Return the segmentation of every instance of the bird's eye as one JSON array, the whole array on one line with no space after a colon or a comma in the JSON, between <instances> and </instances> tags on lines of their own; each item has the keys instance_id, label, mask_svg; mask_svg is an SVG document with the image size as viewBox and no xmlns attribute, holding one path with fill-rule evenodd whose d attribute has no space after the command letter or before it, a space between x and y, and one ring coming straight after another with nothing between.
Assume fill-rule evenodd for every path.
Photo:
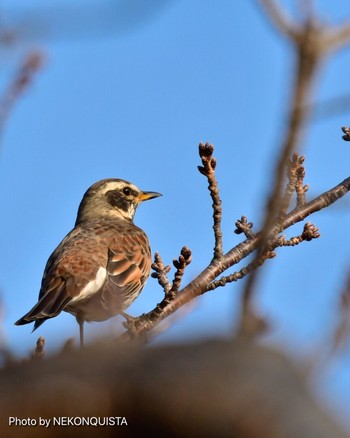
<instances>
[{"instance_id":1,"label":"bird's eye","mask_svg":"<svg viewBox=\"0 0 350 438\"><path fill-rule=\"evenodd\" d=\"M131 192L132 192L130 188L129 187L125 187L124 189L123 187L123 194L127 196L130 196Z\"/></svg>"}]
</instances>

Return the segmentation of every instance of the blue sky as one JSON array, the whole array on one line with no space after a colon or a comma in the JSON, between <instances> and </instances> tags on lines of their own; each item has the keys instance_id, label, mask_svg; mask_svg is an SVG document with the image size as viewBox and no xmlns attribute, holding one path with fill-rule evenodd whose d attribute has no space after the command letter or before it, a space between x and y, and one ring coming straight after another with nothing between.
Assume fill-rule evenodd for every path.
<instances>
[{"instance_id":1,"label":"blue sky","mask_svg":"<svg viewBox=\"0 0 350 438\"><path fill-rule=\"evenodd\" d=\"M206 0L153 1L151 11L146 1L117 2L116 28L106 22L109 14L100 15L104 7L112 11L112 2L76 1L80 20L75 27L60 18L69 17L69 5L54 14L43 0L2 2L4 23L25 30L14 47L2 49L2 73L0 84L4 89L23 56L32 48L40 48L46 56L45 66L11 113L2 137L0 174L2 214L0 218L1 242L0 285L5 313L5 338L16 354L27 354L40 334L46 337L48 351L55 351L68 337L79 335L75 319L66 313L47 322L33 335L29 326L16 327L12 324L36 302L43 270L48 256L74 224L78 205L85 190L95 181L109 177L125 178L143 189L162 192L164 196L141 206L134 221L148 233L153 251L158 251L169 264L184 244L193 250L193 260L183 280L188 282L205 267L211 258L213 245L211 207L205 178L198 173L198 142L208 141L214 144L224 215L223 219L224 247L226 251L243 239L233 233L234 222L244 214L259 227L285 118L293 72L293 55L288 43L275 32L254 1ZM301 357L311 354L323 344L336 320L339 294L349 268L349 236L350 202L349 198L310 219L320 228L321 238L294 248L283 248L264 269L258 293L259 308L271 321L273 329L268 340ZM310 195L316 195L349 177L350 148L341 138L340 126L349 124L349 107L313 123L306 135L303 151L306 155L306 181L310 186ZM217 290L198 299L192 309L174 318L173 324L155 342L183 341L231 333L236 321L242 282ZM349 95L350 49L339 52L321 72L315 94L315 102ZM319 391L335 406L345 407L349 403L350 383L345 367L349 357L349 347L320 377ZM134 316L149 310L163 297L156 280L150 279L142 294L129 310ZM325 6L325 2L315 2L325 21L339 22L350 15L350 4L339 0ZM120 326L114 321L87 326L87 340L114 331ZM299 234L303 226L295 226L286 236ZM97 6L99 21L89 11Z\"/></svg>"}]
</instances>

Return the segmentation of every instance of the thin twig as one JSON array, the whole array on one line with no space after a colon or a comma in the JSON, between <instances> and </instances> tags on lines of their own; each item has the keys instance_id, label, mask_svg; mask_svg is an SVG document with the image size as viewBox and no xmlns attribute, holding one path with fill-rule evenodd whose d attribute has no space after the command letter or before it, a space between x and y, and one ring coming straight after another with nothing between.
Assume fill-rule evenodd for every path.
<instances>
[{"instance_id":1,"label":"thin twig","mask_svg":"<svg viewBox=\"0 0 350 438\"><path fill-rule=\"evenodd\" d=\"M348 272L345 279L345 283L339 296L338 311L335 325L332 327L330 335L328 333L326 339L322 339L321 343L314 353L310 356L305 366L305 370L308 375L315 375L315 371L323 370L329 363L341 350L346 345L349 340L350 334L350 273Z\"/></svg>"},{"instance_id":2,"label":"thin twig","mask_svg":"<svg viewBox=\"0 0 350 438\"><path fill-rule=\"evenodd\" d=\"M333 51L338 50L345 46L349 44L350 36L350 22L348 21L339 26L335 28L328 29L325 33L324 36L323 44L328 51Z\"/></svg>"},{"instance_id":3,"label":"thin twig","mask_svg":"<svg viewBox=\"0 0 350 438\"><path fill-rule=\"evenodd\" d=\"M300 144L303 129L306 123L307 115L306 111L311 85L319 63L318 54L318 50L313 50L314 31L313 27L308 26L305 30L305 42L298 52L298 71L297 78L295 82L295 90L292 101L289 119L289 123L277 165L275 175L275 179L272 190L267 202L266 213L262 230L263 237L260 243L261 247L257 256L259 258L271 236L271 232L278 211L281 207L282 197L281 189L284 177L286 166L292 151ZM243 294L242 311L247 313L252 314L252 309L247 308L252 305L252 299L257 280L257 269L248 279Z\"/></svg>"},{"instance_id":4,"label":"thin twig","mask_svg":"<svg viewBox=\"0 0 350 438\"><path fill-rule=\"evenodd\" d=\"M302 234L298 236L292 237L287 240L284 235L276 239L271 243L270 249L263 254L259 259L255 258L251 263L244 267L240 270L230 275L221 277L221 278L210 283L206 289L206 291L210 291L215 289L218 287L224 287L226 284L240 280L249 274L257 268L263 265L266 260L274 258L276 255L274 249L285 246L295 246L305 241L309 241L315 238L321 237L317 230L319 229L309 222L307 222L304 226ZM256 237L255 236L246 236L249 238Z\"/></svg>"},{"instance_id":5,"label":"thin twig","mask_svg":"<svg viewBox=\"0 0 350 438\"><path fill-rule=\"evenodd\" d=\"M293 194L296 192L297 196L297 206L305 204L303 197L305 198L305 192L302 192L304 176L305 176L305 172L303 164L305 158L297 153L294 153L291 160L288 160L287 173L288 182L281 202L280 211L280 216L284 216L289 208Z\"/></svg>"},{"instance_id":6,"label":"thin twig","mask_svg":"<svg viewBox=\"0 0 350 438\"><path fill-rule=\"evenodd\" d=\"M170 291L172 286L167 277L167 275L171 269L170 265L165 266L159 253L155 253L154 259L154 263L152 264L152 268L154 271L151 275L152 277L157 279L159 284L163 289L166 297L169 292Z\"/></svg>"},{"instance_id":7,"label":"thin twig","mask_svg":"<svg viewBox=\"0 0 350 438\"><path fill-rule=\"evenodd\" d=\"M153 271L151 275L152 277L157 279L164 291L164 299L159 303L153 311L153 315L161 315L164 308L175 298L179 288L186 268L192 262L191 250L184 246L182 249L179 258L172 261L176 269L173 282L171 284L167 276L171 269L169 265L165 266L159 253L155 253L154 262L152 266ZM127 329L129 333L135 333L140 321L146 320L149 318L149 314L144 314L139 317L134 317L123 312L122 314L126 320L123 324Z\"/></svg>"},{"instance_id":8,"label":"thin twig","mask_svg":"<svg viewBox=\"0 0 350 438\"><path fill-rule=\"evenodd\" d=\"M0 134L1 134L5 123L15 103L32 82L34 77L43 66L44 60L42 53L36 50L28 54L22 62L13 80L9 85L0 99Z\"/></svg>"},{"instance_id":9,"label":"thin twig","mask_svg":"<svg viewBox=\"0 0 350 438\"><path fill-rule=\"evenodd\" d=\"M217 280L212 281L206 288L206 292L211 291L219 287L225 287L228 283L235 282L242 279L249 274L254 270L261 266L267 260L275 257L275 252L269 251L262 256L258 259L255 258L251 263L244 267L240 270L232 274L225 276L223 276Z\"/></svg>"},{"instance_id":10,"label":"thin twig","mask_svg":"<svg viewBox=\"0 0 350 438\"><path fill-rule=\"evenodd\" d=\"M208 143L205 144L199 143L199 153L202 160L203 167L201 166L197 166L200 173L206 176L209 184L209 189L213 204L213 217L214 223L213 227L215 240L214 253L213 260L220 260L223 254L221 222L222 218L222 202L220 198L218 185L216 179L215 174L216 160L213 156L214 147Z\"/></svg>"},{"instance_id":11,"label":"thin twig","mask_svg":"<svg viewBox=\"0 0 350 438\"><path fill-rule=\"evenodd\" d=\"M296 38L297 32L297 27L290 16L272 0L259 0L259 3L266 9L266 13L277 28L281 33L287 36L292 39Z\"/></svg>"},{"instance_id":12,"label":"thin twig","mask_svg":"<svg viewBox=\"0 0 350 438\"><path fill-rule=\"evenodd\" d=\"M248 221L246 216L242 216L240 220L235 221L236 228L234 231L235 234L239 234L244 233L245 237L247 238L251 238L255 237L255 233L252 231L253 225L253 223Z\"/></svg>"},{"instance_id":13,"label":"thin twig","mask_svg":"<svg viewBox=\"0 0 350 438\"><path fill-rule=\"evenodd\" d=\"M346 282L340 295L339 304L338 320L330 343L330 349L329 353L328 358L329 359L344 346L345 342L349 339L350 329L350 274L348 273L346 280Z\"/></svg>"},{"instance_id":14,"label":"thin twig","mask_svg":"<svg viewBox=\"0 0 350 438\"><path fill-rule=\"evenodd\" d=\"M34 351L31 356L31 359L42 359L45 355L45 351L44 349L45 345L45 338L41 336L40 336L37 341L35 350Z\"/></svg>"},{"instance_id":15,"label":"thin twig","mask_svg":"<svg viewBox=\"0 0 350 438\"><path fill-rule=\"evenodd\" d=\"M299 165L296 171L296 181L295 188L297 199L297 208L303 206L306 202L306 200L305 195L309 188L309 186L308 185L304 185L305 169L303 165L302 165L304 161L304 157L299 157Z\"/></svg>"},{"instance_id":16,"label":"thin twig","mask_svg":"<svg viewBox=\"0 0 350 438\"><path fill-rule=\"evenodd\" d=\"M181 253L178 259L174 259L173 262L174 266L176 269L172 286L169 292L170 295L171 293L171 298L177 293L181 285L182 278L184 274L184 272L187 266L191 263L192 259L191 254L191 250L184 246L181 251Z\"/></svg>"},{"instance_id":17,"label":"thin twig","mask_svg":"<svg viewBox=\"0 0 350 438\"><path fill-rule=\"evenodd\" d=\"M275 247L280 246L280 247L285 246L295 246L305 241L310 241L313 239L321 237L318 231L318 228L310 222L307 222L304 226L304 228L302 234L286 239L285 236L281 236L281 237L277 239L277 243Z\"/></svg>"}]
</instances>

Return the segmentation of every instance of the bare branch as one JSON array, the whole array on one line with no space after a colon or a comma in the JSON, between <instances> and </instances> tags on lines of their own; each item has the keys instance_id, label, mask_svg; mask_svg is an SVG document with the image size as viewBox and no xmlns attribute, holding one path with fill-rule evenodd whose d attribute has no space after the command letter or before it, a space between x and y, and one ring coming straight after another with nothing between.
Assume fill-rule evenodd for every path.
<instances>
[{"instance_id":1,"label":"bare branch","mask_svg":"<svg viewBox=\"0 0 350 438\"><path fill-rule=\"evenodd\" d=\"M298 27L292 25L285 19L281 10L273 0L261 0L261 4L265 7L268 15L278 26L282 33L286 34L293 43L297 59L297 66L291 103L288 118L288 126L279 149L280 153L276 166L275 179L266 204L266 210L259 249L256 258L260 257L272 236L272 232L276 218L277 212L284 209L282 189L284 175L290 155L300 147L304 129L308 121L311 107L310 102L311 90L320 67L326 55L342 45L349 43L350 33L346 25L335 30L328 28L322 23L317 21L311 14L306 21ZM254 312L252 308L248 309L247 304L251 303L255 290L259 271L255 270L249 277L244 289L242 310L248 312L251 316ZM304 195L308 187L301 186L302 175L300 175L297 188L297 200L299 204L305 203Z\"/></svg>"},{"instance_id":2,"label":"bare branch","mask_svg":"<svg viewBox=\"0 0 350 438\"><path fill-rule=\"evenodd\" d=\"M174 266L176 269L172 286L169 292L170 295L171 293L171 299L177 293L181 285L182 278L184 274L184 272L187 266L191 263L192 259L191 254L191 250L184 246L181 251L181 253L178 259L174 259L173 262Z\"/></svg>"},{"instance_id":3,"label":"bare branch","mask_svg":"<svg viewBox=\"0 0 350 438\"><path fill-rule=\"evenodd\" d=\"M199 148L199 153L202 160L203 167L198 165L198 170L207 177L209 184L209 189L213 202L213 215L214 225L213 225L215 241L214 254L214 259L220 260L223 254L222 243L222 232L221 228L222 210L222 202L220 198L218 185L215 176L216 159L212 156L214 149L212 145L208 143L204 144L200 143Z\"/></svg>"},{"instance_id":4,"label":"bare branch","mask_svg":"<svg viewBox=\"0 0 350 438\"><path fill-rule=\"evenodd\" d=\"M279 31L287 36L292 39L296 39L298 29L296 24L293 21L280 6L278 6L274 0L258 0L258 1L266 11L266 15L270 18L271 22L276 26Z\"/></svg>"},{"instance_id":5,"label":"bare branch","mask_svg":"<svg viewBox=\"0 0 350 438\"><path fill-rule=\"evenodd\" d=\"M290 204L293 193L296 192L297 196L297 207L301 206L305 204L305 194L307 190L307 186L304 186L303 183L305 175L305 170L303 165L304 161L304 157L299 155L298 153L294 153L291 160L288 160L287 172L288 182L281 202L280 213L280 217L285 215Z\"/></svg>"},{"instance_id":6,"label":"bare branch","mask_svg":"<svg viewBox=\"0 0 350 438\"><path fill-rule=\"evenodd\" d=\"M319 404L310 391L310 386L294 363L277 351L254 343L244 342L240 339L228 342L216 340L193 344L164 346L156 348L136 349L110 342L106 342L50 358L38 364L26 364L0 370L0 417L2 436L11 437L60 438L64 436L85 437L145 436L202 437L206 436L264 438L298 437L345 438L349 436ZM9 425L9 418L21 419L53 419L81 418L89 420L92 416L100 421L106 421L102 427L84 426L51 427L28 427ZM116 420L125 417L128 425L107 424L108 419Z\"/></svg>"},{"instance_id":7,"label":"bare branch","mask_svg":"<svg viewBox=\"0 0 350 438\"><path fill-rule=\"evenodd\" d=\"M4 125L13 106L17 100L28 87L31 84L36 73L42 68L44 60L42 53L34 51L29 53L22 62L19 69L14 78L3 95L0 100L0 133L1 133Z\"/></svg>"},{"instance_id":8,"label":"bare branch","mask_svg":"<svg viewBox=\"0 0 350 438\"><path fill-rule=\"evenodd\" d=\"M242 216L240 220L235 221L236 229L234 230L235 234L239 234L244 233L244 234L247 238L251 238L255 237L255 233L252 231L253 225L253 223L248 221L246 216Z\"/></svg>"},{"instance_id":9,"label":"bare branch","mask_svg":"<svg viewBox=\"0 0 350 438\"><path fill-rule=\"evenodd\" d=\"M240 280L249 274L254 270L259 267L267 260L274 257L276 255L272 251L268 251L262 256L258 259L255 258L251 263L244 267L240 270L230 275L221 277L220 279L211 282L206 289L206 291L212 291L218 287L222 287L226 286L226 284Z\"/></svg>"},{"instance_id":10,"label":"bare branch","mask_svg":"<svg viewBox=\"0 0 350 438\"><path fill-rule=\"evenodd\" d=\"M314 226L311 222L307 222L304 226L304 228L302 234L298 236L292 237L288 240L284 237L286 236L281 236L277 241L276 247L279 246L295 246L305 241L309 241L313 239L318 238L321 236L318 232L318 228Z\"/></svg>"},{"instance_id":11,"label":"bare branch","mask_svg":"<svg viewBox=\"0 0 350 438\"><path fill-rule=\"evenodd\" d=\"M170 265L165 266L159 253L155 253L154 259L154 263L152 264L152 268L155 272L154 271L151 275L152 277L157 279L159 284L160 284L163 289L166 296L167 296L172 287L167 276L171 269Z\"/></svg>"},{"instance_id":12,"label":"bare branch","mask_svg":"<svg viewBox=\"0 0 350 438\"><path fill-rule=\"evenodd\" d=\"M339 314L338 323L335 329L333 337L331 344L331 348L330 355L334 355L344 344L349 338L350 330L350 275L348 275L346 283L340 296L339 305Z\"/></svg>"},{"instance_id":13,"label":"bare branch","mask_svg":"<svg viewBox=\"0 0 350 438\"><path fill-rule=\"evenodd\" d=\"M170 283L166 275L170 272L171 268L170 266L164 266L161 256L157 252L155 255L155 262L151 265L155 272L152 273L151 276L158 279L158 282L162 287L165 293L165 297L168 301L172 300L180 287L183 275L186 268L192 261L191 250L184 246L181 250L179 258L173 260L173 264L176 269L174 276L174 279L172 283Z\"/></svg>"},{"instance_id":14,"label":"bare branch","mask_svg":"<svg viewBox=\"0 0 350 438\"><path fill-rule=\"evenodd\" d=\"M340 49L349 44L350 40L350 23L349 21L334 29L331 29L326 32L324 36L324 40L323 44L324 44L326 50L330 51L334 51Z\"/></svg>"},{"instance_id":15,"label":"bare branch","mask_svg":"<svg viewBox=\"0 0 350 438\"><path fill-rule=\"evenodd\" d=\"M331 360L340 352L349 339L350 335L350 272L348 272L345 279L345 283L339 295L338 310L335 323L330 332L330 337L328 333L326 339L322 339L321 343L317 349L309 358L305 367L307 375L311 375L328 365Z\"/></svg>"},{"instance_id":16,"label":"bare branch","mask_svg":"<svg viewBox=\"0 0 350 438\"><path fill-rule=\"evenodd\" d=\"M305 241L309 241L315 238L321 237L317 230L319 229L309 222L304 225L303 233L301 235L293 237L287 240L284 236L279 237L272 242L269 250L264 253L259 259L255 258L251 263L241 269L241 270L227 276L224 276L219 279L214 281L210 283L206 289L206 291L210 291L215 289L218 287L224 287L226 284L240 280L249 274L257 268L263 265L266 260L274 258L277 254L273 251L278 247L289 246L295 246ZM255 237L255 235L251 235L253 236L246 237L251 238Z\"/></svg>"},{"instance_id":17,"label":"bare branch","mask_svg":"<svg viewBox=\"0 0 350 438\"><path fill-rule=\"evenodd\" d=\"M260 240L262 236L260 232L242 242L223 255L220 260L212 260L210 264L192 281L175 295L171 302L166 298L156 306L156 308L148 313L139 317L134 329L123 334L122 339L127 340L135 336L142 337L154 328L164 319L176 311L194 298L206 292L222 285L215 282L216 278L232 266L238 263L259 247ZM281 222L274 225L272 234L276 235L293 225L304 220L308 216L331 205L350 191L350 177L333 188L302 206L293 210L283 218ZM257 258L245 268L247 272L243 268L240 272L227 277L234 281L244 277L248 273L254 272L257 267L273 254L268 252L265 256L265 259ZM242 316L248 318L242 321L241 328L254 325L257 320L262 325L262 319L253 314L249 314L250 306L248 306ZM318 231L312 226L307 224L303 232L303 240L309 240L316 237Z\"/></svg>"}]
</instances>

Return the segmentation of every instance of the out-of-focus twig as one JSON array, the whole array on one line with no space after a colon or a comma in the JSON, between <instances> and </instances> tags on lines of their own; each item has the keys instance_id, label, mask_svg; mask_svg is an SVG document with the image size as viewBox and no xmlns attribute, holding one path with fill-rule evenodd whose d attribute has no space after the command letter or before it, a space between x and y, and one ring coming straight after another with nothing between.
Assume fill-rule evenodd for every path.
<instances>
[{"instance_id":1,"label":"out-of-focus twig","mask_svg":"<svg viewBox=\"0 0 350 438\"><path fill-rule=\"evenodd\" d=\"M285 11L273 0L261 0L259 1L270 20L274 23L281 33L285 35L292 44L296 55L296 71L294 81L294 87L288 114L286 131L282 138L279 155L276 166L275 177L267 202L260 243L256 259L260 258L263 253L268 242L273 236L271 236L278 213L283 206L283 198L282 191L284 176L290 155L301 145L303 134L310 115L310 98L317 74L326 55L350 42L350 25L346 24L335 28L316 21L314 14L302 23L296 23L287 18ZM242 304L242 322L246 318L250 318L254 313L253 298L257 283L258 270L254 270L247 280L243 293Z\"/></svg>"},{"instance_id":2,"label":"out-of-focus twig","mask_svg":"<svg viewBox=\"0 0 350 438\"><path fill-rule=\"evenodd\" d=\"M327 332L326 337L322 339L320 344L314 351L306 362L304 367L305 374L310 375L314 375L316 370L318 372L323 370L341 351L350 339L350 272L348 272L345 279L345 283L339 295L338 308L335 317L335 323L331 328L330 332Z\"/></svg>"},{"instance_id":3,"label":"out-of-focus twig","mask_svg":"<svg viewBox=\"0 0 350 438\"><path fill-rule=\"evenodd\" d=\"M31 359L42 359L45 355L45 348L44 350L45 344L45 338L41 336L40 336L37 341L35 350L33 352L31 356Z\"/></svg>"},{"instance_id":4,"label":"out-of-focus twig","mask_svg":"<svg viewBox=\"0 0 350 438\"><path fill-rule=\"evenodd\" d=\"M61 349L61 353L66 354L64 353L69 353L74 350L74 338L70 337L72 338L68 338L64 343Z\"/></svg>"},{"instance_id":5,"label":"out-of-focus twig","mask_svg":"<svg viewBox=\"0 0 350 438\"><path fill-rule=\"evenodd\" d=\"M59 438L63 436L85 437L146 436L200 437L219 436L223 438L241 437L258 438L273 438L290 437L345 438L349 436L319 404L295 363L273 349L239 340L229 342L218 339L214 341L137 349L110 342L99 343L42 361L39 366L22 365L0 371L0 418L2 437ZM40 427L20 427L8 422L18 416L18 421L43 418L51 419L55 417L64 427ZM82 419L88 422L91 418L91 425L80 427ZM117 419L127 421L118 427ZM72 426L67 425L67 420L72 421Z\"/></svg>"},{"instance_id":6,"label":"out-of-focus twig","mask_svg":"<svg viewBox=\"0 0 350 438\"><path fill-rule=\"evenodd\" d=\"M291 16L287 14L286 10L283 9L274 2L276 1L266 0L261 0L257 2L260 3L265 8L266 12L270 19L281 33L286 35L292 39L296 38L298 30L298 27L294 21L293 21Z\"/></svg>"},{"instance_id":7,"label":"out-of-focus twig","mask_svg":"<svg viewBox=\"0 0 350 438\"><path fill-rule=\"evenodd\" d=\"M300 156L298 153L294 153L291 160L288 160L287 170L287 174L288 182L284 194L282 198L280 209L280 214L286 214L287 210L290 205L293 194L296 193L296 206L299 207L306 204L305 195L309 187L303 184L305 175L305 169L303 164L305 159L304 156Z\"/></svg>"},{"instance_id":8,"label":"out-of-focus twig","mask_svg":"<svg viewBox=\"0 0 350 438\"><path fill-rule=\"evenodd\" d=\"M4 309L2 301L0 295L0 368L9 364L13 362L14 360L12 355L6 344L4 330Z\"/></svg>"},{"instance_id":9,"label":"out-of-focus twig","mask_svg":"<svg viewBox=\"0 0 350 438\"><path fill-rule=\"evenodd\" d=\"M14 77L0 99L0 137L2 134L4 126L13 107L19 98L32 82L38 71L42 68L44 61L44 55L36 49L25 56L20 65L18 70L15 74Z\"/></svg>"},{"instance_id":10,"label":"out-of-focus twig","mask_svg":"<svg viewBox=\"0 0 350 438\"><path fill-rule=\"evenodd\" d=\"M346 279L346 283L340 295L338 317L338 322L335 328L333 338L331 345L330 356L335 354L345 343L349 339L350 331L350 272Z\"/></svg>"}]
</instances>

